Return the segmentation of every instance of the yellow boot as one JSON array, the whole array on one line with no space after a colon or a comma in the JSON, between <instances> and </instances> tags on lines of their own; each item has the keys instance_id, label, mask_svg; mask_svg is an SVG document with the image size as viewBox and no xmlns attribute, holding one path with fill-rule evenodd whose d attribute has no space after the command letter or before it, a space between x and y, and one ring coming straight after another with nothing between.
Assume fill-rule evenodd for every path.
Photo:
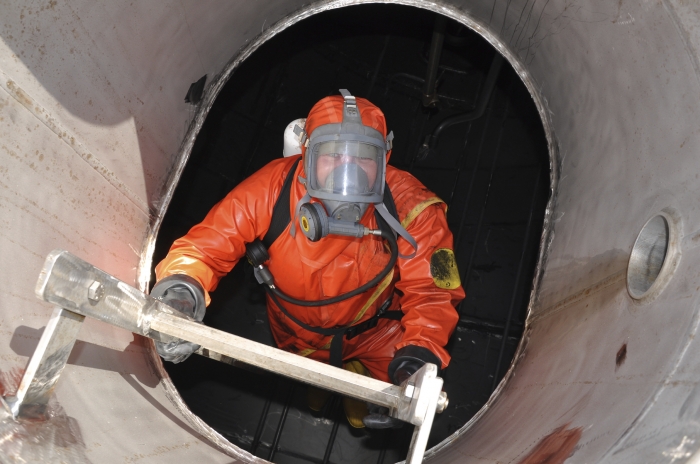
<instances>
[{"instance_id":1,"label":"yellow boot","mask_svg":"<svg viewBox=\"0 0 700 464\"><path fill-rule=\"evenodd\" d=\"M351 426L355 428L364 428L365 426L362 420L368 414L368 410L366 402L352 398L344 397L343 400L343 406L348 421ZM344 366L344 369L364 376L371 377L369 371L357 360L347 362Z\"/></svg>"},{"instance_id":2,"label":"yellow boot","mask_svg":"<svg viewBox=\"0 0 700 464\"><path fill-rule=\"evenodd\" d=\"M332 393L326 390L321 389L311 386L307 386L307 403L309 407L312 411L319 412L327 402Z\"/></svg>"}]
</instances>

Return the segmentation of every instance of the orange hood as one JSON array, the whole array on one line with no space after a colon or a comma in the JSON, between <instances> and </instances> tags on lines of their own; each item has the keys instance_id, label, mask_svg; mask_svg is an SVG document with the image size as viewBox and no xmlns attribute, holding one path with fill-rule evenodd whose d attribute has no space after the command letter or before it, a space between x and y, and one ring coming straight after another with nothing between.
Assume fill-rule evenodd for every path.
<instances>
[{"instance_id":1,"label":"orange hood","mask_svg":"<svg viewBox=\"0 0 700 464\"><path fill-rule=\"evenodd\" d=\"M341 123L343 118L343 108L344 100L342 96L337 95L323 98L312 107L306 120L305 129L307 136L311 136L314 130L319 127L326 124L334 124ZM363 124L377 130L386 138L387 134L387 128L384 113L376 106L364 98L357 97L356 101L361 117ZM302 146L302 158L304 161L305 155L306 147ZM386 157L388 163L392 150L388 150Z\"/></svg>"}]
</instances>

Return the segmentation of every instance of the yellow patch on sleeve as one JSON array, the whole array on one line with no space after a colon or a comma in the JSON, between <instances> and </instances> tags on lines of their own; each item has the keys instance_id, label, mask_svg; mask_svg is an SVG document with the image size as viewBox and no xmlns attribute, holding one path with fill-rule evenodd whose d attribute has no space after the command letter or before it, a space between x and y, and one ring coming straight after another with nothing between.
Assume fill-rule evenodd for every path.
<instances>
[{"instance_id":1,"label":"yellow patch on sleeve","mask_svg":"<svg viewBox=\"0 0 700 464\"><path fill-rule=\"evenodd\" d=\"M437 287L445 289L457 289L461 284L459 273L456 263L454 252L450 249L446 248L440 248L435 251L431 257L430 268L431 274Z\"/></svg>"}]
</instances>

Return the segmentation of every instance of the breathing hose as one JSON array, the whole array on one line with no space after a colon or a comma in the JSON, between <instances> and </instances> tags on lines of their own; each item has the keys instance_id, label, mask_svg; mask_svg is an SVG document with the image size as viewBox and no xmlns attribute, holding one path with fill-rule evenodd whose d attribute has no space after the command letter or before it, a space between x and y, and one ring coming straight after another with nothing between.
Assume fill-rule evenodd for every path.
<instances>
[{"instance_id":1,"label":"breathing hose","mask_svg":"<svg viewBox=\"0 0 700 464\"><path fill-rule=\"evenodd\" d=\"M356 289L340 295L327 299L311 301L300 300L287 295L281 291L276 287L268 287L267 290L276 296L287 302L301 306L313 307L329 305L343 301L365 292L379 283L391 270L395 265L399 254L398 249L397 240L393 233L381 230L381 237L389 243L391 256L388 263L382 271L377 274L374 278Z\"/></svg>"}]
</instances>

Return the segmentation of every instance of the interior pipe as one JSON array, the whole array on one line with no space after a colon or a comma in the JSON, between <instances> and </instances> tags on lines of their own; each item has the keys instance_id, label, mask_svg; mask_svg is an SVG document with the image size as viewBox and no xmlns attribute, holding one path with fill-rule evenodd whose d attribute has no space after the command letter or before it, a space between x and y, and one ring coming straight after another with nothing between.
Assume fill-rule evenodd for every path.
<instances>
[{"instance_id":1,"label":"interior pipe","mask_svg":"<svg viewBox=\"0 0 700 464\"><path fill-rule=\"evenodd\" d=\"M453 125L474 120L480 118L484 113L488 102L495 86L496 81L503 63L503 58L499 53L495 53L487 75L483 87L476 104L473 110L467 113L462 114L446 118L435 128L431 134L427 135L424 142L420 147L418 153L417 160L421 160L426 159L431 149L437 145L437 140L444 129Z\"/></svg>"},{"instance_id":2,"label":"interior pipe","mask_svg":"<svg viewBox=\"0 0 700 464\"><path fill-rule=\"evenodd\" d=\"M435 21L434 29L430 48L427 72L422 98L422 103L425 107L432 108L436 106L438 102L436 87L437 74L445 33L446 18L441 15L437 15Z\"/></svg>"}]
</instances>

